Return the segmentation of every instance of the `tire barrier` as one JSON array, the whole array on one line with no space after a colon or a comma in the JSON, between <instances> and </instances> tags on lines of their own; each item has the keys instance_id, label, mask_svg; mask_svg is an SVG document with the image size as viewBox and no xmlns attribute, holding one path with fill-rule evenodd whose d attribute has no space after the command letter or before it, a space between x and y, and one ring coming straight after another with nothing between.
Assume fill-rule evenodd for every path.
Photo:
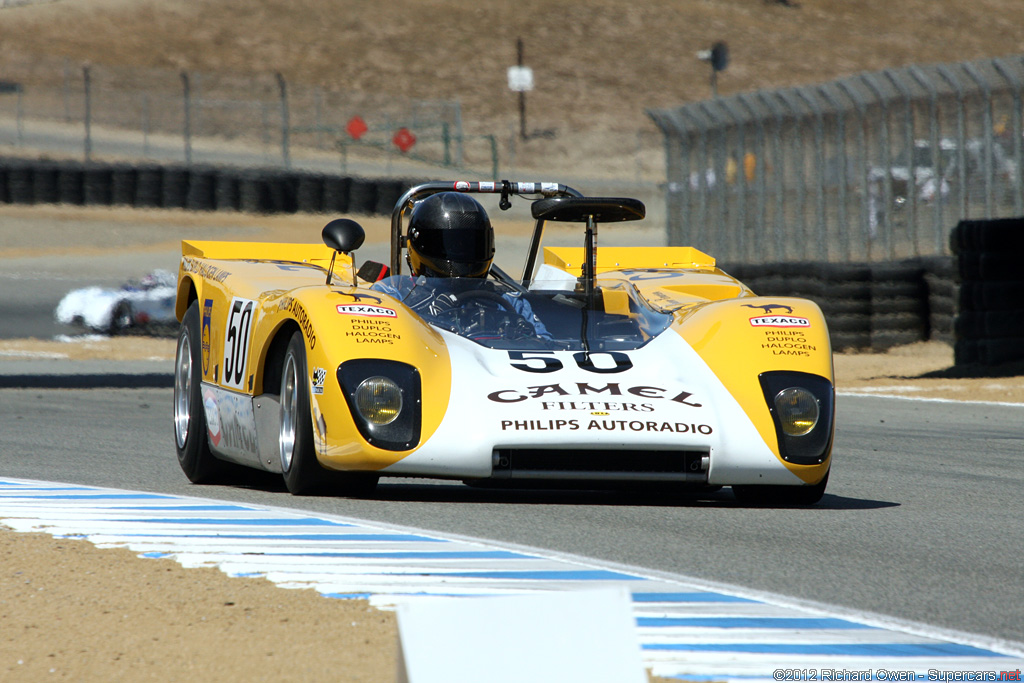
<instances>
[{"instance_id":1,"label":"tire barrier","mask_svg":"<svg viewBox=\"0 0 1024 683\"><path fill-rule=\"evenodd\" d=\"M358 178L353 178L349 186L349 212L353 214L375 214L377 207L377 182L368 179Z\"/></svg>"},{"instance_id":2,"label":"tire barrier","mask_svg":"<svg viewBox=\"0 0 1024 683\"><path fill-rule=\"evenodd\" d=\"M249 169L221 166L102 163L9 157L0 159L0 204L54 204L179 209L198 211L241 211L264 214L291 213L389 215L405 190L422 180L373 179L277 169Z\"/></svg>"},{"instance_id":3,"label":"tire barrier","mask_svg":"<svg viewBox=\"0 0 1024 683\"><path fill-rule=\"evenodd\" d=\"M992 366L1024 360L1024 269L1020 268L1018 255L1024 250L1024 218L1004 218L989 220L962 220L953 230L950 237L950 246L956 256L956 268L960 283L954 320L954 356L956 365L973 365Z\"/></svg>"},{"instance_id":4,"label":"tire barrier","mask_svg":"<svg viewBox=\"0 0 1024 683\"><path fill-rule=\"evenodd\" d=\"M93 206L108 206L112 203L114 186L113 169L108 166L94 166L90 164L86 164L83 170L83 204Z\"/></svg>"},{"instance_id":5,"label":"tire barrier","mask_svg":"<svg viewBox=\"0 0 1024 683\"><path fill-rule=\"evenodd\" d=\"M349 201L352 179L347 177L328 176L324 178L323 191L323 213L330 215L343 215L349 213Z\"/></svg>"},{"instance_id":6,"label":"tire barrier","mask_svg":"<svg viewBox=\"0 0 1024 683\"><path fill-rule=\"evenodd\" d=\"M161 196L159 207L179 207L186 208L187 191L191 172L184 167L163 167L160 180L160 192Z\"/></svg>"},{"instance_id":7,"label":"tire barrier","mask_svg":"<svg viewBox=\"0 0 1024 683\"><path fill-rule=\"evenodd\" d=\"M110 205L129 206L133 205L136 192L137 180L137 169L132 166L123 164L110 166Z\"/></svg>"},{"instance_id":8,"label":"tire barrier","mask_svg":"<svg viewBox=\"0 0 1024 683\"><path fill-rule=\"evenodd\" d=\"M239 177L233 174L221 173L216 173L214 180L214 209L218 211L240 211L240 200Z\"/></svg>"},{"instance_id":9,"label":"tire barrier","mask_svg":"<svg viewBox=\"0 0 1024 683\"><path fill-rule=\"evenodd\" d=\"M162 167L154 165L141 166L136 169L135 190L132 206L136 208L162 208L162 203L165 196L162 189L163 175Z\"/></svg>"},{"instance_id":10,"label":"tire barrier","mask_svg":"<svg viewBox=\"0 0 1024 683\"><path fill-rule=\"evenodd\" d=\"M212 167L192 167L187 178L187 187L185 197L185 209L192 211L212 211L216 209L216 169Z\"/></svg>"},{"instance_id":11,"label":"tire barrier","mask_svg":"<svg viewBox=\"0 0 1024 683\"><path fill-rule=\"evenodd\" d=\"M32 171L32 204L44 204L59 203L60 199L58 182L59 172L59 165L54 162L46 162L35 165Z\"/></svg>"},{"instance_id":12,"label":"tire barrier","mask_svg":"<svg viewBox=\"0 0 1024 683\"><path fill-rule=\"evenodd\" d=\"M722 266L726 271L742 280L756 293L763 296L788 296L811 299L819 305L828 323L832 346L835 351L884 351L895 346L927 340L952 341L952 323L957 297L954 262L951 258L936 257L873 264L792 263Z\"/></svg>"},{"instance_id":13,"label":"tire barrier","mask_svg":"<svg viewBox=\"0 0 1024 683\"><path fill-rule=\"evenodd\" d=\"M80 206L84 204L84 167L80 164L63 164L58 167L57 183L58 187L58 203Z\"/></svg>"},{"instance_id":14,"label":"tire barrier","mask_svg":"<svg viewBox=\"0 0 1024 683\"><path fill-rule=\"evenodd\" d=\"M13 204L30 204L34 203L33 190L33 171L31 163L21 160L10 160L5 166L5 177L7 185L3 194L5 202Z\"/></svg>"}]
</instances>

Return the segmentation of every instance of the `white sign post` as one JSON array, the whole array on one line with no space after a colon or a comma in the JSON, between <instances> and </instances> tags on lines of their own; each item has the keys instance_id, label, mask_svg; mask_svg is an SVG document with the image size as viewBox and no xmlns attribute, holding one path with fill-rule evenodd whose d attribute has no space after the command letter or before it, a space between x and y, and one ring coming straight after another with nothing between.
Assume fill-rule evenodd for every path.
<instances>
[{"instance_id":1,"label":"white sign post","mask_svg":"<svg viewBox=\"0 0 1024 683\"><path fill-rule=\"evenodd\" d=\"M519 93L520 133L522 141L527 139L525 116L525 93L534 89L534 82L532 69L523 65L523 39L517 38L517 65L508 68L508 84L511 91Z\"/></svg>"}]
</instances>

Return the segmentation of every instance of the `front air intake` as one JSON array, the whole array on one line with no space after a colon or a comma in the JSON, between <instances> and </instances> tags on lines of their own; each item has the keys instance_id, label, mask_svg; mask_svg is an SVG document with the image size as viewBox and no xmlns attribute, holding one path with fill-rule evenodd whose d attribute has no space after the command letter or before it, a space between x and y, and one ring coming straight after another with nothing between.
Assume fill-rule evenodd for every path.
<instances>
[{"instance_id":1,"label":"front air intake","mask_svg":"<svg viewBox=\"0 0 1024 683\"><path fill-rule=\"evenodd\" d=\"M639 451L610 451L579 449L501 449L494 450L492 478L498 479L569 480L576 481L671 482L703 483L707 481L709 453L705 450Z\"/></svg>"}]
</instances>

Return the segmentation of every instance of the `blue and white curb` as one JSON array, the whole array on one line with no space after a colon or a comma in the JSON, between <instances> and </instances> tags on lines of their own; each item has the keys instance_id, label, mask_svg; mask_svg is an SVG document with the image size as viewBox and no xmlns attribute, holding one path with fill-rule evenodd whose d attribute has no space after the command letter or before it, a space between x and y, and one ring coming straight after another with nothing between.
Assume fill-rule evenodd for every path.
<instances>
[{"instance_id":1,"label":"blue and white curb","mask_svg":"<svg viewBox=\"0 0 1024 683\"><path fill-rule=\"evenodd\" d=\"M821 605L809 605L768 594L551 553L320 514L195 498L26 480L0 478L0 523L20 532L45 532L58 537L86 539L100 547L126 547L144 557L173 558L185 567L217 567L230 576L261 576L285 588L313 588L328 598L364 598L382 610L429 596L467 597L539 593L624 584L630 590L643 661L656 675L691 680L845 680L907 678L930 680L944 672L1010 672L1024 668L1024 644L975 637Z\"/></svg>"}]
</instances>

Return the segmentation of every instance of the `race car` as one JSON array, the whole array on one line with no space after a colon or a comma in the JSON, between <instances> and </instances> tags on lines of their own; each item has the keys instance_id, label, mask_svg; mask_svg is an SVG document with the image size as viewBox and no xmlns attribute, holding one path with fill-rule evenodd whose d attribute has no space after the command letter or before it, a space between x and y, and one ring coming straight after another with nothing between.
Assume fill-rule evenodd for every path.
<instances>
[{"instance_id":1,"label":"race car","mask_svg":"<svg viewBox=\"0 0 1024 683\"><path fill-rule=\"evenodd\" d=\"M72 290L61 299L55 311L55 319L62 324L86 329L93 332L111 335L145 334L153 336L173 336L179 326L174 314L176 298L176 278L174 272L158 269L138 279L132 278L117 288L93 286Z\"/></svg>"},{"instance_id":2,"label":"race car","mask_svg":"<svg viewBox=\"0 0 1024 683\"><path fill-rule=\"evenodd\" d=\"M391 264L356 261L366 233L353 219L335 219L322 228L322 245L183 241L175 313L180 322L174 380L174 430L179 464L192 483L228 477L233 464L281 473L289 492L369 495L382 477L431 477L487 486L710 490L728 486L743 504L810 505L821 500L828 482L834 430L834 378L828 330L819 306L806 299L758 296L695 247L598 247L599 226L614 230L645 217L644 203L632 198L591 197L559 183L439 181L412 186L398 201L391 218ZM521 277L511 276L493 262L495 237L481 200L492 199L503 209L525 200L535 221ZM545 225L555 222L579 225L581 247L544 246Z\"/></svg>"}]
</instances>

